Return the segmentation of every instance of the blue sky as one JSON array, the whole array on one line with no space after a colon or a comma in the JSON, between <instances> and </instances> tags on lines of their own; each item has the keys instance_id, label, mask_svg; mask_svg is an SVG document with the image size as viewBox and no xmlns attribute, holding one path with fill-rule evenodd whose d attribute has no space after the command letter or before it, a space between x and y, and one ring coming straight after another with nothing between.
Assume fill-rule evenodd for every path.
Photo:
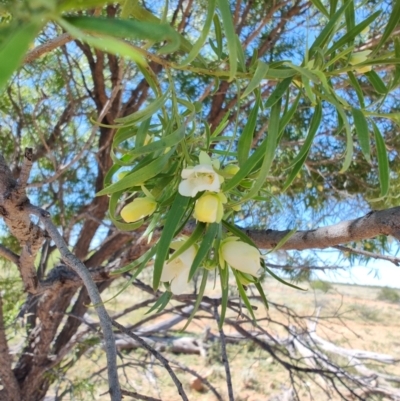
<instances>
[{"instance_id":1,"label":"blue sky","mask_svg":"<svg viewBox=\"0 0 400 401\"><path fill-rule=\"evenodd\" d=\"M381 260L375 260L370 262L365 266L354 266L345 270L328 271L324 272L320 271L314 273L316 278L326 281L332 282L370 286L384 286L396 288L400 288L400 265L399 267L390 262Z\"/></svg>"}]
</instances>

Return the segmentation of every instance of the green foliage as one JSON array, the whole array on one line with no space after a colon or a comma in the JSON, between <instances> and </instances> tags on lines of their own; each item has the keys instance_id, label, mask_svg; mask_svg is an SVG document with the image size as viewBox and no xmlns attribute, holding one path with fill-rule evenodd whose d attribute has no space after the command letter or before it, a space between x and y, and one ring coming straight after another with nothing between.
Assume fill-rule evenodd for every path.
<instances>
[{"instance_id":1,"label":"green foliage","mask_svg":"<svg viewBox=\"0 0 400 401\"><path fill-rule=\"evenodd\" d=\"M310 287L314 290L318 290L323 292L326 293L331 290L333 289L333 285L328 282L320 280L310 281Z\"/></svg>"},{"instance_id":2,"label":"green foliage","mask_svg":"<svg viewBox=\"0 0 400 401\"><path fill-rule=\"evenodd\" d=\"M0 57L7 60L0 68L0 90L4 90L15 73L24 81L23 90L62 92L59 103L81 96L80 88L88 88L96 77L97 60L88 58L88 65L78 64L74 90L69 82L70 70L53 57L36 62L44 72L48 61L56 74L34 80L30 67L18 70L30 45L53 30L57 33L62 29L78 40L72 52L88 51L83 44L116 57L117 63L126 62L126 81L150 86L152 94L139 109L121 114L111 122L106 119L98 123L101 129L114 128L111 153L112 164L105 173L103 189L96 183L97 196L109 196L108 220L120 231L136 230L145 225L144 235L150 238L162 227L161 236L144 257L124 268L141 270L154 255L153 289L159 289L165 269L172 269L163 285L170 291L178 280L178 270L185 266L188 281L202 269L204 284L209 270L219 272L223 299L222 321L225 313L230 273L235 278L240 295L251 315L252 311L246 292L247 284L254 284L266 306L267 300L260 284L265 273L282 280L266 267L260 253L253 258L238 254L239 266L228 264L221 251L224 241L235 240L252 254L255 247L246 234L234 227L238 221L247 222L255 209L259 225L263 217L273 219L275 210L282 209L281 200L297 206L299 198L306 209L323 209L331 198L339 199L342 193L361 194L370 201L383 202L390 193L391 178L394 156L387 149L386 141L397 141L383 130L400 122L397 106L393 106L400 75L400 46L397 40L392 47L391 35L398 22L399 0L394 3L392 13L388 21L381 10L351 1L312 2L318 17L325 21L323 28L309 36L315 39L299 52L297 38L276 45L270 53L247 42L236 21L231 2L224 0L195 3L195 24L185 37L177 31L177 22L170 23L168 3L154 5L162 14L135 1L118 3L113 17L107 14L105 5L112 2L70 0L47 2L36 0L26 1L15 9L7 2L2 11ZM42 130L52 121L52 114L38 120L29 106L16 108L14 98L21 95L21 89L11 86L1 102L1 110L12 109L35 129L30 130L31 140L44 143ZM80 193L81 199L69 203L65 216L71 219L93 194L95 187L76 189L82 180L77 170L69 169L63 177L68 184L63 189L69 194ZM150 199L158 207L137 219L123 219L120 213L122 206L141 196ZM234 104L235 110L228 108L213 122L209 113L221 82L227 87L226 105ZM68 140L58 139L66 154L88 137L79 137L78 121L65 123ZM360 36L368 28L381 30L383 34L374 50L360 51ZM45 174L55 173L65 160L38 160L35 180L40 181ZM52 204L59 212L65 205L48 181L49 192L36 193L38 199ZM181 236L186 223L194 216L199 220L190 239ZM94 176L93 161L81 161L80 169L88 180ZM249 17L255 24L261 20L257 8L267 6L257 2L249 9ZM90 107L82 100L81 111L87 122L91 115ZM165 307L170 298L169 291L157 304L156 309ZM182 246L170 257L170 250L177 239ZM104 85L103 96L111 93L111 86ZM44 92L36 107L47 100ZM197 249L192 259L187 256L191 249ZM56 213L54 219L61 224L61 214ZM6 153L14 152L10 146L5 147ZM124 97L134 89L125 89ZM158 67L163 70L162 74L155 73ZM66 64L74 64L65 56Z\"/></svg>"},{"instance_id":3,"label":"green foliage","mask_svg":"<svg viewBox=\"0 0 400 401\"><path fill-rule=\"evenodd\" d=\"M398 290L391 288L387 287L383 287L379 292L376 299L393 303L399 303L400 301L400 294Z\"/></svg>"}]
</instances>

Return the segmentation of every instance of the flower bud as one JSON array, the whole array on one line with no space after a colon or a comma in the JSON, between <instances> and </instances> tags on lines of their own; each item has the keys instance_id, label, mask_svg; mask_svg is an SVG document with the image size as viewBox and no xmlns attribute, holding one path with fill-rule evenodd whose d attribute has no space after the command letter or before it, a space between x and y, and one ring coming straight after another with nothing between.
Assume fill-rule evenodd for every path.
<instances>
[{"instance_id":1,"label":"flower bud","mask_svg":"<svg viewBox=\"0 0 400 401\"><path fill-rule=\"evenodd\" d=\"M226 203L226 197L221 193L217 194L209 193L204 193L196 202L194 212L194 216L198 221L208 223L220 222L223 216L223 203Z\"/></svg>"},{"instance_id":2,"label":"flower bud","mask_svg":"<svg viewBox=\"0 0 400 401\"><path fill-rule=\"evenodd\" d=\"M128 223L135 222L154 213L155 209L156 211L157 204L154 200L148 197L141 198L136 198L130 203L123 207L121 211L121 217Z\"/></svg>"},{"instance_id":3,"label":"flower bud","mask_svg":"<svg viewBox=\"0 0 400 401\"><path fill-rule=\"evenodd\" d=\"M238 166L234 164L229 164L224 168L224 172L228 174L233 176L234 175L240 170L239 166Z\"/></svg>"},{"instance_id":4,"label":"flower bud","mask_svg":"<svg viewBox=\"0 0 400 401\"><path fill-rule=\"evenodd\" d=\"M260 259L261 255L258 249L246 243L232 238L228 238L228 239L222 242L220 249L220 258L224 260L230 266L235 269L248 274L255 277L259 277L260 263Z\"/></svg>"},{"instance_id":5,"label":"flower bud","mask_svg":"<svg viewBox=\"0 0 400 401\"><path fill-rule=\"evenodd\" d=\"M349 62L351 65L355 65L360 64L368 60L368 58L369 54L373 51L369 50L364 50L366 51L357 52L352 54L350 58Z\"/></svg>"}]
</instances>

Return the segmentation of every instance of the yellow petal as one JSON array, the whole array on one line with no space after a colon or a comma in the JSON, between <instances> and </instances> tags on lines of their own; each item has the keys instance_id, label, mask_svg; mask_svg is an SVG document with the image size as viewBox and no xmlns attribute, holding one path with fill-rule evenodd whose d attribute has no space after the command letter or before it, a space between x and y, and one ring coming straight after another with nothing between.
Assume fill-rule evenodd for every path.
<instances>
[{"instance_id":1,"label":"yellow petal","mask_svg":"<svg viewBox=\"0 0 400 401\"><path fill-rule=\"evenodd\" d=\"M121 210L121 217L128 223L134 222L139 220L152 214L153 214L157 207L157 203L152 199L146 197L144 198L137 198L127 205Z\"/></svg>"}]
</instances>

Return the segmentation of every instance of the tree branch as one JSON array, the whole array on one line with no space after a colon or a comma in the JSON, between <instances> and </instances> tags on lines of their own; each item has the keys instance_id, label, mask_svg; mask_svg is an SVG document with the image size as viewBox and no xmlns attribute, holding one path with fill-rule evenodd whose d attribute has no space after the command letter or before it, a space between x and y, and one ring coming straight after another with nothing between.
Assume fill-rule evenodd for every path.
<instances>
[{"instance_id":1,"label":"tree branch","mask_svg":"<svg viewBox=\"0 0 400 401\"><path fill-rule=\"evenodd\" d=\"M19 259L18 255L13 252L7 248L0 244L0 256L12 262L17 265L19 264Z\"/></svg>"},{"instance_id":2,"label":"tree branch","mask_svg":"<svg viewBox=\"0 0 400 401\"><path fill-rule=\"evenodd\" d=\"M38 46L29 52L25 55L24 63L30 63L32 62L44 54L49 52L53 50L58 47L62 46L74 39L67 33L65 33L47 42L42 45Z\"/></svg>"},{"instance_id":3,"label":"tree branch","mask_svg":"<svg viewBox=\"0 0 400 401\"><path fill-rule=\"evenodd\" d=\"M88 270L78 258L70 252L67 245L58 231L51 221L49 213L39 208L29 205L28 209L30 213L38 217L44 226L57 247L64 261L79 275L88 291L91 301L94 306L99 317L104 337L108 369L109 391L112 401L120 401L122 397L117 370L117 356L114 336L112 328L112 324L104 305L96 285L93 281Z\"/></svg>"},{"instance_id":4,"label":"tree branch","mask_svg":"<svg viewBox=\"0 0 400 401\"><path fill-rule=\"evenodd\" d=\"M189 401L186 394L181 383L170 366L169 361L165 358L156 350L152 347L144 340L139 336L131 331L125 328L125 327L114 320L113 319L112 324L121 331L136 341L144 348L150 352L156 359L160 361L169 374L177 388L179 394L184 401Z\"/></svg>"},{"instance_id":5,"label":"tree branch","mask_svg":"<svg viewBox=\"0 0 400 401\"><path fill-rule=\"evenodd\" d=\"M285 250L322 249L342 244L372 238L382 235L391 235L400 241L400 206L380 211L372 211L362 217L352 220L341 222L337 224L319 228L313 230L297 231L279 248ZM282 231L276 230L244 230L249 237L254 241L256 245L262 249L270 249L275 248L280 241L291 231L289 230Z\"/></svg>"}]
</instances>

